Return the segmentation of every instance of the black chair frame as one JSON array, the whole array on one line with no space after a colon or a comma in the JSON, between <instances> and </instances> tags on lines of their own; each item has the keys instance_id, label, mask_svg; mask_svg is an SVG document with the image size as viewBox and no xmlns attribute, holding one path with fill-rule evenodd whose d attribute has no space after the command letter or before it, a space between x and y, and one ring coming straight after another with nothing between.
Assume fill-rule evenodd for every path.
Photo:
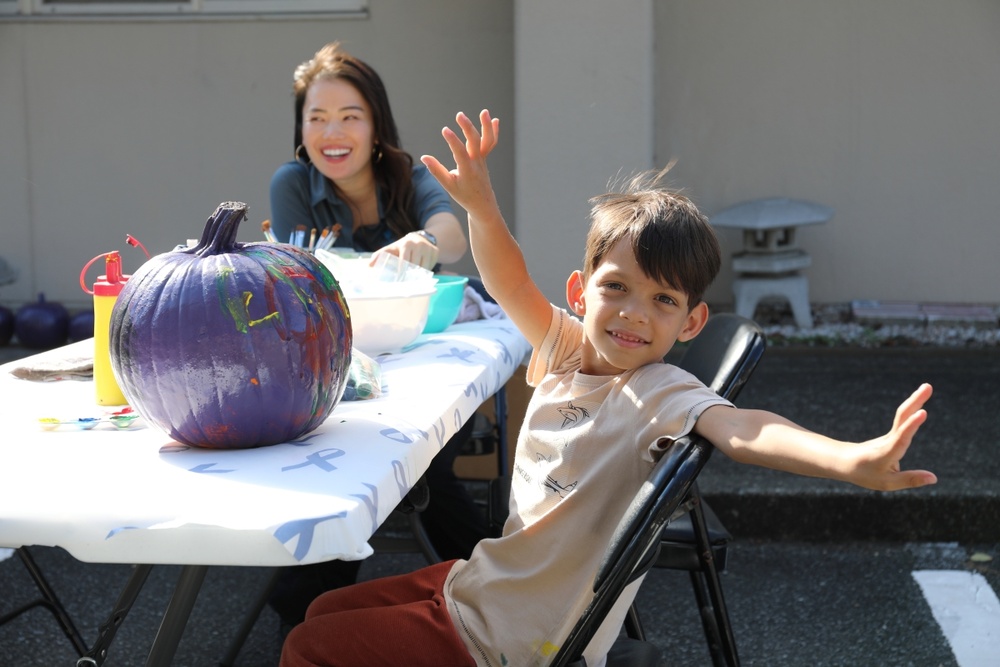
<instances>
[{"instance_id":1,"label":"black chair frame","mask_svg":"<svg viewBox=\"0 0 1000 667\"><path fill-rule=\"evenodd\" d=\"M50 611L63 632L72 644L77 653L82 656L87 650L86 644L75 624L26 546L16 549L15 553L24 565L40 593L40 597L13 610L0 617L0 625L4 625L30 610L36 607L42 607Z\"/></svg>"},{"instance_id":2,"label":"black chair frame","mask_svg":"<svg viewBox=\"0 0 1000 667\"><path fill-rule=\"evenodd\" d=\"M739 658L723 594L716 557L719 553L724 564L727 533L701 498L696 481L714 449L707 440L693 434L673 442L654 467L648 479L636 495L607 548L594 582L595 596L556 655L552 667L585 667L583 652L626 585L655 566L689 569L713 664L739 665ZM692 342L678 366L687 370L724 398L734 400L751 375L765 350L765 339L759 326L744 317L721 313L710 318L704 330ZM608 667L658 665L659 653L646 639L634 603L624 622L629 639L618 641L608 657ZM665 541L665 527L682 517L687 519L687 525L676 525ZM716 523L713 532L723 535L713 543L709 530L708 517Z\"/></svg>"}]
</instances>

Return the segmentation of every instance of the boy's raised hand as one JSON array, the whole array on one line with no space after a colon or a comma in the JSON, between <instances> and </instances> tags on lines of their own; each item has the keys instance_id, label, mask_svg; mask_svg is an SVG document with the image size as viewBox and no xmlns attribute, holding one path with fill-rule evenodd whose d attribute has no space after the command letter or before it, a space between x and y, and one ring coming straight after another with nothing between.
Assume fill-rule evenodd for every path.
<instances>
[{"instance_id":1,"label":"boy's raised hand","mask_svg":"<svg viewBox=\"0 0 1000 667\"><path fill-rule=\"evenodd\" d=\"M456 167L449 171L436 158L427 155L421 156L421 161L455 201L468 212L470 245L477 269L486 289L532 346L542 343L552 317L552 306L530 277L522 252L504 220L492 188L485 158L497 145L499 121L492 118L486 109L479 113L480 129L463 113L457 114L456 120L464 135L464 141L453 131L446 127L441 132L452 153Z\"/></svg>"},{"instance_id":2,"label":"boy's raised hand","mask_svg":"<svg viewBox=\"0 0 1000 667\"><path fill-rule=\"evenodd\" d=\"M912 470L902 471L900 463L917 431L927 418L927 414L923 407L932 394L932 386L924 383L905 401L897 409L893 425L890 431L882 437L860 444L860 450L852 480L856 484L871 489L889 491L914 488L936 483L937 479L933 473L923 470Z\"/></svg>"},{"instance_id":3,"label":"boy's raised hand","mask_svg":"<svg viewBox=\"0 0 1000 667\"><path fill-rule=\"evenodd\" d=\"M496 204L485 159L497 144L499 129L499 119L491 118L488 110L482 110L479 116L481 129L477 130L474 123L463 113L457 113L456 120L465 137L464 143L451 128L445 127L441 132L450 148L457 167L450 171L433 156L423 155L421 161L454 199L474 217L478 217L485 205L495 209Z\"/></svg>"}]
</instances>

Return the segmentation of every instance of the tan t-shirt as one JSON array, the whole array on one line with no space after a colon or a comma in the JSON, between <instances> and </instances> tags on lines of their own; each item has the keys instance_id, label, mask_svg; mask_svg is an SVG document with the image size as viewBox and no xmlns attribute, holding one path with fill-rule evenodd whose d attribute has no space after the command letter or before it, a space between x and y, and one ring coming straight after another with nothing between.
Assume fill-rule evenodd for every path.
<instances>
[{"instance_id":1,"label":"tan t-shirt","mask_svg":"<svg viewBox=\"0 0 1000 667\"><path fill-rule=\"evenodd\" d=\"M512 479L510 514L501 538L481 541L468 560L454 564L444 588L451 618L478 665L487 667L547 665L593 596L592 583L606 547L623 513L651 470L654 459L673 440L690 432L701 413L711 405L731 405L689 374L668 364L653 364L615 376L590 376L579 373L583 332L582 324L563 310L554 308L552 324L542 345L533 352L528 369L528 383L536 386L517 442ZM635 582L626 590L584 654L589 665L600 665L616 636L640 582Z\"/></svg>"}]
</instances>

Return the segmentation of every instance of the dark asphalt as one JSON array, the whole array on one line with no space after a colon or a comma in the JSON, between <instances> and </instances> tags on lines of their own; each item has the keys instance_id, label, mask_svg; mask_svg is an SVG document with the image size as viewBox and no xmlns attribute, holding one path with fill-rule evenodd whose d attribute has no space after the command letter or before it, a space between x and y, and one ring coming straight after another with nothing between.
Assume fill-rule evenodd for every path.
<instances>
[{"instance_id":1,"label":"dark asphalt","mask_svg":"<svg viewBox=\"0 0 1000 667\"><path fill-rule=\"evenodd\" d=\"M749 667L959 667L910 573L919 569L973 570L981 572L995 591L1000 591L999 545L862 541L819 543L760 541L738 538L730 547L729 569L722 577L742 663ZM246 608L267 577L267 571L256 568L218 567L209 572L173 664L183 667L214 667L226 651ZM687 573L656 569L648 575L637 600L648 637L662 649L667 667L698 667L710 665ZM88 641L92 641L129 573L129 566L82 564L60 550L35 548L33 552ZM105 665L109 667L139 667L155 636L157 625L180 569L175 566L155 567L135 607L122 625ZM46 611L36 608L0 629L0 643L5 663L22 667L74 666L75 654ZM277 617L269 611L263 612L236 664L242 667L275 667L280 651ZM0 610L28 601L34 589L17 559L0 562ZM402 572L423 565L419 557L407 555L375 555L361 567L362 578ZM975 553L991 553L994 562L974 565L968 558Z\"/></svg>"}]
</instances>

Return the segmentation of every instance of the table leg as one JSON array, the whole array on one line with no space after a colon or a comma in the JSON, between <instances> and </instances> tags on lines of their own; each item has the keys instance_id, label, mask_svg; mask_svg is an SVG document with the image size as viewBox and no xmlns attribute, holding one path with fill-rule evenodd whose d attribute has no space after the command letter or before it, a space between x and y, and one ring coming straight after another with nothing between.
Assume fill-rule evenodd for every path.
<instances>
[{"instance_id":1,"label":"table leg","mask_svg":"<svg viewBox=\"0 0 1000 667\"><path fill-rule=\"evenodd\" d=\"M107 656L108 650L118 630L139 594L153 566L148 564L134 565L125 587L120 594L108 619L100 626L98 638L91 649L83 654L76 663L78 667L98 667L103 664Z\"/></svg>"},{"instance_id":2,"label":"table leg","mask_svg":"<svg viewBox=\"0 0 1000 667\"><path fill-rule=\"evenodd\" d=\"M172 662L182 635L208 569L206 565L185 565L182 570L173 594L162 619L156 636L147 658L146 667L168 667Z\"/></svg>"}]
</instances>

